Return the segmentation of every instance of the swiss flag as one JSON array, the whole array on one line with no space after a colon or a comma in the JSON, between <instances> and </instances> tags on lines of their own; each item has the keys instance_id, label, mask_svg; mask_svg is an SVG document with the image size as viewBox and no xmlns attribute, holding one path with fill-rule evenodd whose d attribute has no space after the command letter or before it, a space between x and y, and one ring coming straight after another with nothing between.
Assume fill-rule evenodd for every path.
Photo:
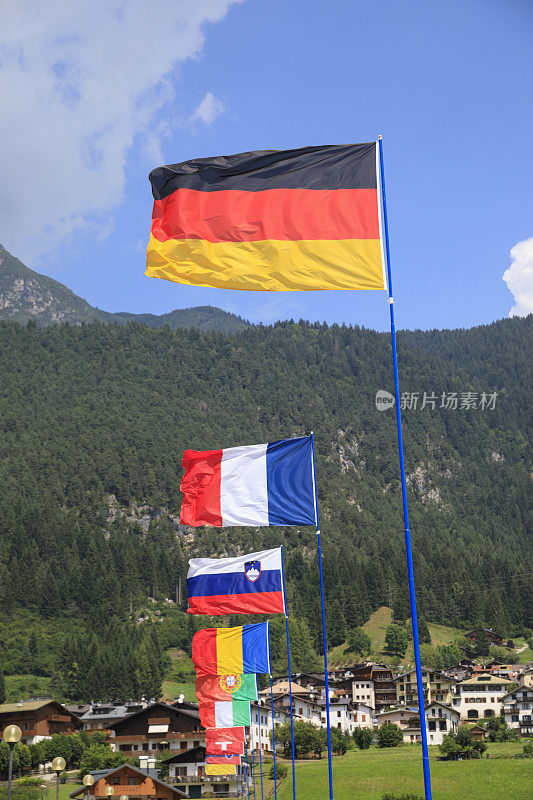
<instances>
[{"instance_id":1,"label":"swiss flag","mask_svg":"<svg viewBox=\"0 0 533 800\"><path fill-rule=\"evenodd\" d=\"M245 727L233 727L229 728L206 728L206 753L209 755L240 755L244 754L245 733Z\"/></svg>"}]
</instances>

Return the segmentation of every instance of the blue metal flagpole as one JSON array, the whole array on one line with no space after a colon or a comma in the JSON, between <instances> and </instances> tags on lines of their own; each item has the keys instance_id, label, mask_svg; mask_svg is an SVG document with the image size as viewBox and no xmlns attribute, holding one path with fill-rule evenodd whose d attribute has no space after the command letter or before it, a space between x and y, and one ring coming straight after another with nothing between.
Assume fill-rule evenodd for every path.
<instances>
[{"instance_id":1,"label":"blue metal flagpole","mask_svg":"<svg viewBox=\"0 0 533 800\"><path fill-rule=\"evenodd\" d=\"M273 763L274 775L274 800L277 800L277 781L276 758L275 729L274 707L273 694L272 666L271 661L270 631L270 628L268 625L268 639L270 675L270 690L271 704L272 726Z\"/></svg>"},{"instance_id":2,"label":"blue metal flagpole","mask_svg":"<svg viewBox=\"0 0 533 800\"><path fill-rule=\"evenodd\" d=\"M315 454L313 432L310 435L312 447L313 471L314 498L315 500L315 513L317 529L318 555L320 581L323 641L324 657L325 683L326 705L327 731L328 760L329 800L333 800L332 756L329 693L329 680L327 658L326 624L325 615L324 591L323 578L321 544L317 487Z\"/></svg>"},{"instance_id":3,"label":"blue metal flagpole","mask_svg":"<svg viewBox=\"0 0 533 800\"><path fill-rule=\"evenodd\" d=\"M247 750L246 741L244 747L245 752L244 771L245 792L247 800L249 800L249 768Z\"/></svg>"},{"instance_id":4,"label":"blue metal flagpole","mask_svg":"<svg viewBox=\"0 0 533 800\"><path fill-rule=\"evenodd\" d=\"M283 593L285 610L286 628L287 651L289 680L289 693L291 714L290 718L291 726L291 739L292 771L292 788L293 800L296 800L295 764L294 728L293 713L292 690L292 679L291 668L290 649L289 626L286 591L284 569L283 546L280 547L281 555L282 577Z\"/></svg>"},{"instance_id":5,"label":"blue metal flagpole","mask_svg":"<svg viewBox=\"0 0 533 800\"><path fill-rule=\"evenodd\" d=\"M398 373L394 311L391 270L384 168L382 139L381 134L378 139L385 246L385 250L388 284L392 349L394 374L396 415L403 506L403 510L408 571L410 601L417 682L417 689L421 727L425 800L431 800L431 785L428 750L421 661L419 644L414 577L407 500L407 492L404 459L401 420L399 382Z\"/></svg>"},{"instance_id":6,"label":"blue metal flagpole","mask_svg":"<svg viewBox=\"0 0 533 800\"><path fill-rule=\"evenodd\" d=\"M253 730L253 721L252 706L250 702L250 727L251 745L252 765L251 769L252 773L253 800L256 800L255 773L255 752Z\"/></svg>"},{"instance_id":7,"label":"blue metal flagpole","mask_svg":"<svg viewBox=\"0 0 533 800\"><path fill-rule=\"evenodd\" d=\"M264 800L263 780L262 757L262 733L261 710L260 705L258 699L258 719L259 741L259 762L260 776L261 796L261 800ZM267 728L268 731L268 725Z\"/></svg>"}]
</instances>

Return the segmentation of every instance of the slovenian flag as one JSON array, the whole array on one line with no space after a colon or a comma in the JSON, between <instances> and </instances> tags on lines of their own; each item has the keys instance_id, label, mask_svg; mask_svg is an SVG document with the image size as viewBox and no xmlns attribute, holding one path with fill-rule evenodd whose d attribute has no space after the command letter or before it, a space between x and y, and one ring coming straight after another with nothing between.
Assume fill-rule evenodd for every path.
<instances>
[{"instance_id":1,"label":"slovenian flag","mask_svg":"<svg viewBox=\"0 0 533 800\"><path fill-rule=\"evenodd\" d=\"M228 754L235 755L244 755L245 733L245 727L228 727L226 728L207 728L205 736L206 740L206 753L210 756L219 756Z\"/></svg>"},{"instance_id":2,"label":"slovenian flag","mask_svg":"<svg viewBox=\"0 0 533 800\"><path fill-rule=\"evenodd\" d=\"M282 574L282 554L281 547L232 558L213 559L209 558L196 558L190 560L187 581L189 604L188 613L211 615L238 614L267 614L286 613Z\"/></svg>"},{"instance_id":3,"label":"slovenian flag","mask_svg":"<svg viewBox=\"0 0 533 800\"><path fill-rule=\"evenodd\" d=\"M214 727L217 728L224 727L251 726L250 702L246 700L229 699L231 700L208 702L199 702L200 723L206 728Z\"/></svg>"},{"instance_id":4,"label":"slovenian flag","mask_svg":"<svg viewBox=\"0 0 533 800\"><path fill-rule=\"evenodd\" d=\"M194 634L192 645L192 660L198 676L205 675L221 675L251 673L270 673L268 622L228 628L211 628L203 629Z\"/></svg>"},{"instance_id":5,"label":"slovenian flag","mask_svg":"<svg viewBox=\"0 0 533 800\"><path fill-rule=\"evenodd\" d=\"M196 527L208 524L217 527L238 526L316 525L313 442L311 436L263 444L205 451L185 450L181 463L185 471L180 486L183 498L180 523Z\"/></svg>"},{"instance_id":6,"label":"slovenian flag","mask_svg":"<svg viewBox=\"0 0 533 800\"><path fill-rule=\"evenodd\" d=\"M206 764L227 764L240 765L241 761L241 757L238 755L227 754L225 755L206 755L205 760Z\"/></svg>"}]
</instances>

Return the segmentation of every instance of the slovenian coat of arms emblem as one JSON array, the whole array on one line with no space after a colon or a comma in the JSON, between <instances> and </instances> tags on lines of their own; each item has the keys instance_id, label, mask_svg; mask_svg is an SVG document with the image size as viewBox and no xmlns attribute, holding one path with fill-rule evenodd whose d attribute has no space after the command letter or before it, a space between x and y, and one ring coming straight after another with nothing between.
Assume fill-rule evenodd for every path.
<instances>
[{"instance_id":1,"label":"slovenian coat of arms emblem","mask_svg":"<svg viewBox=\"0 0 533 800\"><path fill-rule=\"evenodd\" d=\"M261 561L257 560L249 561L244 563L244 571L246 578L252 582L256 582L259 578L261 574Z\"/></svg>"},{"instance_id":2,"label":"slovenian coat of arms emblem","mask_svg":"<svg viewBox=\"0 0 533 800\"><path fill-rule=\"evenodd\" d=\"M241 675L222 675L220 678L220 685L222 690L231 694L237 691L241 687L242 683L242 679Z\"/></svg>"}]
</instances>

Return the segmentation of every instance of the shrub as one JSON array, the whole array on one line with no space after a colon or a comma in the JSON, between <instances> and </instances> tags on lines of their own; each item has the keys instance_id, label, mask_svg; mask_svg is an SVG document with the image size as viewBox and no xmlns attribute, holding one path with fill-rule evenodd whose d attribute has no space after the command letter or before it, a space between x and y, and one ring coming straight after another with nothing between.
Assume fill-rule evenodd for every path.
<instances>
[{"instance_id":1,"label":"shrub","mask_svg":"<svg viewBox=\"0 0 533 800\"><path fill-rule=\"evenodd\" d=\"M275 773L277 781L286 777L288 773L288 768L286 765L277 763ZM269 779L274 781L274 766L272 765L269 771Z\"/></svg>"},{"instance_id":2,"label":"shrub","mask_svg":"<svg viewBox=\"0 0 533 800\"><path fill-rule=\"evenodd\" d=\"M42 780L32 777L27 776L19 779L16 781L16 785L23 786L35 786L40 787L42 784Z\"/></svg>"},{"instance_id":3,"label":"shrub","mask_svg":"<svg viewBox=\"0 0 533 800\"><path fill-rule=\"evenodd\" d=\"M533 741L527 741L523 746L523 753L524 757L529 758L533 758Z\"/></svg>"},{"instance_id":4,"label":"shrub","mask_svg":"<svg viewBox=\"0 0 533 800\"><path fill-rule=\"evenodd\" d=\"M424 800L421 796L411 793L398 794L394 793L388 792L382 795L382 800Z\"/></svg>"},{"instance_id":5,"label":"shrub","mask_svg":"<svg viewBox=\"0 0 533 800\"><path fill-rule=\"evenodd\" d=\"M395 747L403 743L403 736L402 732L398 726L391 722L385 722L378 731L377 736L377 742L379 747Z\"/></svg>"}]
</instances>

